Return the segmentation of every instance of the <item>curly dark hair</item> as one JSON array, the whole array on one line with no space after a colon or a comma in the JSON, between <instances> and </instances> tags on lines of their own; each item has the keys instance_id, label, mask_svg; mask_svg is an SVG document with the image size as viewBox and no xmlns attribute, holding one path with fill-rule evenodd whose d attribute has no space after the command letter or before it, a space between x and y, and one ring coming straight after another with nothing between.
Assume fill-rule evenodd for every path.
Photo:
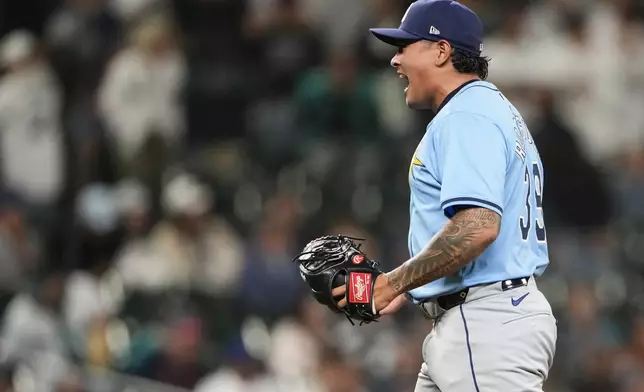
<instances>
[{"instance_id":1,"label":"curly dark hair","mask_svg":"<svg viewBox=\"0 0 644 392\"><path fill-rule=\"evenodd\" d=\"M452 63L457 72L468 74L476 74L483 80L487 79L488 75L489 58L479 55L457 48L453 48L452 57Z\"/></svg>"}]
</instances>

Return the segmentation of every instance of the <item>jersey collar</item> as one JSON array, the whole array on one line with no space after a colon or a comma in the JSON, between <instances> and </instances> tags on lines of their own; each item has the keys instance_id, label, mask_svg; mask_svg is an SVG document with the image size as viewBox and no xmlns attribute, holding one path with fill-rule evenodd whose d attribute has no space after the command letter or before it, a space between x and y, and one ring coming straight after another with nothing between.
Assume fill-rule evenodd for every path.
<instances>
[{"instance_id":1,"label":"jersey collar","mask_svg":"<svg viewBox=\"0 0 644 392\"><path fill-rule=\"evenodd\" d=\"M465 87L470 84L475 82L479 82L481 80L479 79L474 79L464 83L458 87L446 96L446 97L437 109L436 114L438 114L443 107L459 92Z\"/></svg>"}]
</instances>

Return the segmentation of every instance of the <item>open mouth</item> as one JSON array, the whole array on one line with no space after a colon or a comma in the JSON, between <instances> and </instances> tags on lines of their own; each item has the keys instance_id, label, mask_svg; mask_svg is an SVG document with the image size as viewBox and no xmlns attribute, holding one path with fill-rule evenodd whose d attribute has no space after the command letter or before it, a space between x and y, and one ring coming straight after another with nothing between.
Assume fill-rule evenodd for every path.
<instances>
[{"instance_id":1,"label":"open mouth","mask_svg":"<svg viewBox=\"0 0 644 392\"><path fill-rule=\"evenodd\" d=\"M399 78L405 82L406 86L404 90L406 92L408 91L409 87L409 81L408 76L401 72L398 72Z\"/></svg>"}]
</instances>

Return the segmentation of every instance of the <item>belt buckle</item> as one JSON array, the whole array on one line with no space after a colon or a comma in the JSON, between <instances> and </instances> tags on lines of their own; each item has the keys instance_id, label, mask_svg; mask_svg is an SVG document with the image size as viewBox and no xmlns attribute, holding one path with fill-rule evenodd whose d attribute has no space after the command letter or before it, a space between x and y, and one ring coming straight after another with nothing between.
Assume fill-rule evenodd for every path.
<instances>
[{"instance_id":1,"label":"belt buckle","mask_svg":"<svg viewBox=\"0 0 644 392\"><path fill-rule=\"evenodd\" d=\"M432 317L425 307L425 304L428 302L423 302L418 305L423 315L426 319L431 320L432 318Z\"/></svg>"},{"instance_id":2,"label":"belt buckle","mask_svg":"<svg viewBox=\"0 0 644 392\"><path fill-rule=\"evenodd\" d=\"M420 309L424 317L428 320L436 320L446 311L439 305L430 300L425 302L420 303L417 305ZM438 309L440 311L436 313L438 314L433 315L428 311L425 305L430 305L434 306L435 305Z\"/></svg>"},{"instance_id":3,"label":"belt buckle","mask_svg":"<svg viewBox=\"0 0 644 392\"><path fill-rule=\"evenodd\" d=\"M504 280L501 285L503 291L511 290L515 288L527 286L528 284L529 278L525 277L521 278L508 280ZM515 283L515 281L519 281Z\"/></svg>"}]
</instances>

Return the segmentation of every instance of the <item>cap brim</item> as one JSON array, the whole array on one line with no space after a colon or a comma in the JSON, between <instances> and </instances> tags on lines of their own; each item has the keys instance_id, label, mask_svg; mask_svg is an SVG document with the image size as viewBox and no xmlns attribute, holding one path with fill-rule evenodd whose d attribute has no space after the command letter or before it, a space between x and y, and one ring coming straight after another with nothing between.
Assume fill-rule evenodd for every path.
<instances>
[{"instance_id":1,"label":"cap brim","mask_svg":"<svg viewBox=\"0 0 644 392\"><path fill-rule=\"evenodd\" d=\"M404 46L409 44L423 39L423 38L398 28L371 28L370 31L375 37L384 42L390 45L397 46Z\"/></svg>"}]
</instances>

